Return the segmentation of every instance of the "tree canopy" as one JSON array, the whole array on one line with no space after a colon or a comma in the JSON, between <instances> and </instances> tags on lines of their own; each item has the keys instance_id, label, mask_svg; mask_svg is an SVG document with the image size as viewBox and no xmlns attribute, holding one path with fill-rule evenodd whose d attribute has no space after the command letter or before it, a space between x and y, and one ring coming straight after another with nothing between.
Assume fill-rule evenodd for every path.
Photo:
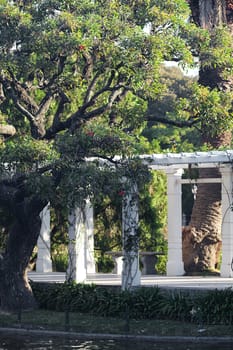
<instances>
[{"instance_id":1,"label":"tree canopy","mask_svg":"<svg viewBox=\"0 0 233 350\"><path fill-rule=\"evenodd\" d=\"M86 156L97 155L112 158L114 154L130 154L139 152L140 148L134 141L144 124L144 118L148 100L155 99L161 91L162 85L159 79L161 62L165 59L177 58L187 63L192 63L192 55L183 37L174 35L180 31L184 32L187 25L186 21L189 9L185 1L168 2L158 1L55 1L1 1L0 6L0 49L1 123L14 127L16 131L15 136L7 139L1 145L0 162L12 172L12 167L24 182L33 174L33 190L40 194L46 187L46 195L51 192L51 163L55 174L65 173L65 167L75 180L75 168ZM67 179L72 179L70 174L64 181L72 185ZM79 182L82 177L79 173Z\"/></svg>"}]
</instances>

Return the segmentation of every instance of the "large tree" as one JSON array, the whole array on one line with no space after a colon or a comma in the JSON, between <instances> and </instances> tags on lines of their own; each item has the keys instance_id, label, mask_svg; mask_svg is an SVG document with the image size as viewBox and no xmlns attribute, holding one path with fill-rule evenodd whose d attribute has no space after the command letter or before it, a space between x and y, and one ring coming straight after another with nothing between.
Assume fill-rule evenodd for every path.
<instances>
[{"instance_id":1,"label":"large tree","mask_svg":"<svg viewBox=\"0 0 233 350\"><path fill-rule=\"evenodd\" d=\"M174 109L175 113L171 113L165 116L158 116L149 110L148 119L152 122L156 121L178 127L188 127L195 128L199 133L204 149L216 149L231 146L233 114L232 103L232 74L233 62L232 31L233 5L232 1L218 0L188 0L191 12L190 25L195 26L192 32L187 33L186 37L192 48L193 55L199 59L199 75L198 84L194 83L192 89L188 91L186 98L181 98ZM215 269L219 261L219 254L221 242L221 184L199 184L196 198L189 227L184 233L184 260L186 272L199 272ZM200 169L198 177L203 178L209 177L214 178L221 176L218 169Z\"/></svg>"},{"instance_id":2,"label":"large tree","mask_svg":"<svg viewBox=\"0 0 233 350\"><path fill-rule=\"evenodd\" d=\"M40 212L48 202L59 201L69 207L81 204L84 198L96 195L105 188L108 192L113 188L114 176L112 168L104 170L103 163L99 170L97 163L85 162L86 157L95 156L106 158L111 161L115 153L123 155L138 151L129 147L133 139L140 130L148 99L153 99L162 90L158 81L159 67L164 58L175 56L190 62L192 58L190 51L186 49L184 40L175 34L188 25L186 21L189 6L183 1L156 1L72 0L14 1L0 0L0 107L5 123L17 129L15 136L8 137L0 146L0 210L5 212L10 219L6 230L8 237L5 244L5 248L0 257L0 291L1 307L8 310L35 307L35 302L27 278L27 266L33 249L39 236L41 223ZM149 33L148 29L153 22L153 30ZM134 169L129 174L135 176ZM102 171L101 177L97 171Z\"/></svg>"},{"instance_id":3,"label":"large tree","mask_svg":"<svg viewBox=\"0 0 233 350\"><path fill-rule=\"evenodd\" d=\"M200 86L197 95L202 115L201 122L201 134L203 142L215 149L221 147L230 147L232 138L232 119L233 115L232 102L232 57L232 2L223 0L219 1L200 0L198 1L190 1L190 5L192 10L192 18L195 23L208 32L208 47L200 49L199 57L200 61L199 82ZM221 184L199 184L197 198L194 204L190 225L190 230L184 238L184 242L188 245L188 253L185 260L186 268L189 272L196 271L215 270L220 260L221 228L222 217L221 212ZM214 178L221 176L218 169L199 169L199 178L211 177Z\"/></svg>"}]
</instances>

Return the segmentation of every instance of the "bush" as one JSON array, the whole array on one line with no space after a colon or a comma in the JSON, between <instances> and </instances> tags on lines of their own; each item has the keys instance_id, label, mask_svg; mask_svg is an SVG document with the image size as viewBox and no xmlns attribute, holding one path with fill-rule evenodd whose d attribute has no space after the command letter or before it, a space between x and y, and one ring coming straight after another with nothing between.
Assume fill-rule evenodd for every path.
<instances>
[{"instance_id":1,"label":"bush","mask_svg":"<svg viewBox=\"0 0 233 350\"><path fill-rule=\"evenodd\" d=\"M71 283L57 284L49 284L32 282L32 288L37 301L40 308L59 311L64 311L68 309L73 312L80 312L96 314L96 315L121 317L126 311L134 318L156 318L156 315L159 314L159 304L162 299L162 297L158 288L139 288L132 292L126 291L122 291L119 289L105 288L98 287L94 285L88 285Z\"/></svg>"},{"instance_id":2,"label":"bush","mask_svg":"<svg viewBox=\"0 0 233 350\"><path fill-rule=\"evenodd\" d=\"M195 307L198 311L197 315L202 322L208 324L225 324L229 325L233 323L233 290L231 288L223 290L216 290L209 292L204 296L196 301Z\"/></svg>"},{"instance_id":3,"label":"bush","mask_svg":"<svg viewBox=\"0 0 233 350\"><path fill-rule=\"evenodd\" d=\"M233 323L233 289L217 290L194 295L175 291L163 291L156 287L141 287L131 291L122 291L118 288L110 287L100 287L93 285L78 284L74 283L54 284L38 283L32 282L32 288L37 301L40 308L59 311L67 311L87 313L103 316L125 317L126 313L128 317L136 319L166 319L192 322L198 324L222 324L229 325Z\"/></svg>"},{"instance_id":4,"label":"bush","mask_svg":"<svg viewBox=\"0 0 233 350\"><path fill-rule=\"evenodd\" d=\"M156 273L160 275L166 275L167 265L166 267L167 261L167 255L157 255L156 269Z\"/></svg>"},{"instance_id":5,"label":"bush","mask_svg":"<svg viewBox=\"0 0 233 350\"><path fill-rule=\"evenodd\" d=\"M161 309L160 311L162 316L169 319L178 320L190 320L190 310L192 310L192 301L188 295L183 294L179 292L172 292L167 295L163 300L160 305Z\"/></svg>"},{"instance_id":6,"label":"bush","mask_svg":"<svg viewBox=\"0 0 233 350\"><path fill-rule=\"evenodd\" d=\"M67 252L62 252L60 253L54 254L52 258L53 270L59 272L66 272L68 265L68 256Z\"/></svg>"},{"instance_id":7,"label":"bush","mask_svg":"<svg viewBox=\"0 0 233 350\"><path fill-rule=\"evenodd\" d=\"M114 264L113 259L109 256L104 255L100 255L97 260L97 266L98 272L107 273L111 273L114 268L115 265Z\"/></svg>"}]
</instances>

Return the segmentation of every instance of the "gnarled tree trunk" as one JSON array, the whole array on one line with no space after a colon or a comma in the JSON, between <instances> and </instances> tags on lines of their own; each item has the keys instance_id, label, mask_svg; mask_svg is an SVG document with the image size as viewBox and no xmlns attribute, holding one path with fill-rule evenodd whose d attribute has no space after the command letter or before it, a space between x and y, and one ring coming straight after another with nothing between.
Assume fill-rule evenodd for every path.
<instances>
[{"instance_id":1,"label":"gnarled tree trunk","mask_svg":"<svg viewBox=\"0 0 233 350\"><path fill-rule=\"evenodd\" d=\"M221 210L221 184L199 184L196 201L195 200L190 223L188 230L183 231L183 256L186 273L199 272L213 270L217 267L220 259L221 235L221 223L222 219ZM189 1L194 21L203 28L207 29L211 32L217 27L228 24L227 7L227 2L224 0L193 0ZM212 89L216 88L221 91L230 91L232 88L232 76L229 79L223 78L221 68L203 68L200 61L199 83ZM222 132L220 129L219 134L213 138L209 129L203 121L202 130L202 137L203 141L208 143L216 148L223 146L230 146L231 142L231 131ZM220 177L219 170L211 168L209 169L199 169L199 178L213 178Z\"/></svg>"},{"instance_id":2,"label":"gnarled tree trunk","mask_svg":"<svg viewBox=\"0 0 233 350\"><path fill-rule=\"evenodd\" d=\"M36 308L36 303L31 288L28 282L27 273L27 267L34 248L40 233L41 222L40 215L39 215L46 203L37 198L17 198L16 191L11 187L1 186L0 189L1 192L0 197L1 204L8 201L8 205L13 212L15 220L11 227L9 229L8 239L6 245L5 251L0 257L0 303L1 309L11 311Z\"/></svg>"}]
</instances>

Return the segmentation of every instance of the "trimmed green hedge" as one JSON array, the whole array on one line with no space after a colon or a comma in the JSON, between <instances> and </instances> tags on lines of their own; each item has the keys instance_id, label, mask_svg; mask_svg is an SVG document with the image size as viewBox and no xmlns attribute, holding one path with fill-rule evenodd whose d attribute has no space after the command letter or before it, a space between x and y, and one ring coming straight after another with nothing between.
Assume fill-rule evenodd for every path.
<instances>
[{"instance_id":1,"label":"trimmed green hedge","mask_svg":"<svg viewBox=\"0 0 233 350\"><path fill-rule=\"evenodd\" d=\"M127 317L138 319L166 319L186 321L201 324L233 324L233 289L216 290L198 294L194 294L175 291L165 291L155 287L140 287L131 292L127 291L122 291L118 288L112 288L100 287L93 285L88 285L71 283L57 284L32 283L32 288L37 301L40 308L59 311L67 311L86 313L102 316Z\"/></svg>"}]
</instances>

